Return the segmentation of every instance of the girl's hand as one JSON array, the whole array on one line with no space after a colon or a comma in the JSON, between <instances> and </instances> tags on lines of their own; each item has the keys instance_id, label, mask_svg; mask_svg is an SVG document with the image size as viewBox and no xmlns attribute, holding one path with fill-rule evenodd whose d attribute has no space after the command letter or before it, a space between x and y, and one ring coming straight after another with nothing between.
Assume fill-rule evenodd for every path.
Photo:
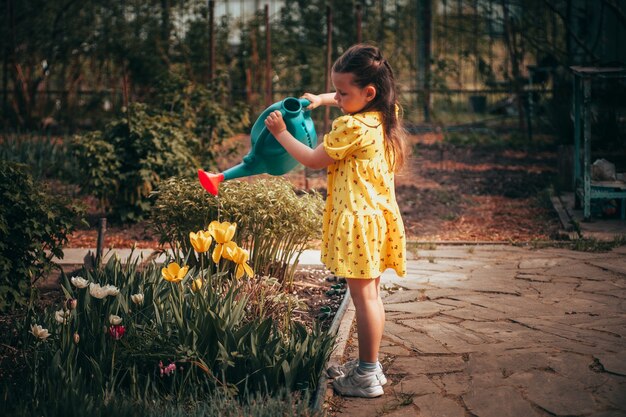
<instances>
[{"instance_id":1,"label":"girl's hand","mask_svg":"<svg viewBox=\"0 0 626 417\"><path fill-rule=\"evenodd\" d=\"M269 114L265 120L265 124L268 129L275 137L282 132L286 130L286 126L282 116L281 111L275 110Z\"/></svg>"},{"instance_id":2,"label":"girl's hand","mask_svg":"<svg viewBox=\"0 0 626 417\"><path fill-rule=\"evenodd\" d=\"M310 105L305 109L308 110L312 110L318 107L323 104L322 97L319 95L317 95L309 93L304 93L302 97L300 97L310 101Z\"/></svg>"}]
</instances>

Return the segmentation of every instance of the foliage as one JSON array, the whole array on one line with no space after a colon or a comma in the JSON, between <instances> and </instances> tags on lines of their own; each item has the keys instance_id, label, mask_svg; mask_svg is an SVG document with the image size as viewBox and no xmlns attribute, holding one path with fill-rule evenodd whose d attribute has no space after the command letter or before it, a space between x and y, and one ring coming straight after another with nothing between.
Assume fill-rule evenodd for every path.
<instances>
[{"instance_id":1,"label":"foliage","mask_svg":"<svg viewBox=\"0 0 626 417\"><path fill-rule=\"evenodd\" d=\"M8 310L18 304L24 305L28 300L32 283L49 271L53 267L52 257L63 257L62 247L67 241L67 237L73 230L76 225L76 220L81 214L81 210L68 204L60 198L49 196L37 186L30 175L23 166L12 163L3 162L0 166L0 311Z\"/></svg>"},{"instance_id":2,"label":"foliage","mask_svg":"<svg viewBox=\"0 0 626 417\"><path fill-rule=\"evenodd\" d=\"M62 140L48 136L38 135L20 135L15 134L3 136L0 140L0 160L14 162L28 165L34 178L38 179L56 177L61 176L69 170L68 165L67 152Z\"/></svg>"},{"instance_id":3,"label":"foliage","mask_svg":"<svg viewBox=\"0 0 626 417\"><path fill-rule=\"evenodd\" d=\"M564 246L571 248L572 250L584 252L608 252L618 247L626 245L626 235L615 236L612 240L605 241L592 238L581 238L573 240L571 243L567 242Z\"/></svg>"},{"instance_id":4,"label":"foliage","mask_svg":"<svg viewBox=\"0 0 626 417\"><path fill-rule=\"evenodd\" d=\"M167 116L150 112L146 105L137 103L130 106L127 112L119 119L109 124L103 132L98 131L74 137L70 144L71 151L77 162L78 179L83 192L96 196L101 200L105 209L109 209L122 220L136 220L141 219L150 206L148 196L162 179L191 172L198 164L194 156L192 144L178 125L177 120Z\"/></svg>"},{"instance_id":5,"label":"foliage","mask_svg":"<svg viewBox=\"0 0 626 417\"><path fill-rule=\"evenodd\" d=\"M211 151L214 147L221 144L223 139L243 131L250 123L247 107L242 103L228 104L228 92L226 88L228 80L227 74L222 74L207 87L192 81L180 74L170 73L163 78L159 86L157 102L162 111L170 117L179 119L179 125L189 131L189 136L197 138L194 149L194 154L209 158L203 161L203 165L214 162L214 156Z\"/></svg>"},{"instance_id":6,"label":"foliage","mask_svg":"<svg viewBox=\"0 0 626 417\"><path fill-rule=\"evenodd\" d=\"M186 236L189 230L198 230L206 228L210 220L215 219L234 222L238 224L235 240L243 247L250 251L251 263L257 273L273 276L289 284L293 277L299 254L305 249L310 241L318 236L321 229L321 215L323 200L318 193L308 193L298 196L286 180L279 178L264 179L248 182L232 180L221 184L218 198L205 192L196 181L179 178L172 178L163 182L153 194L156 198L150 220L159 237L161 243L168 243L174 248L182 253L187 253L189 249ZM287 269L292 261L294 266Z\"/></svg>"},{"instance_id":7,"label":"foliage","mask_svg":"<svg viewBox=\"0 0 626 417\"><path fill-rule=\"evenodd\" d=\"M132 402L150 398L166 398L181 403L193 401L220 390L244 399L247 395L276 394L285 389L312 392L333 345L333 338L319 329L308 330L296 322L285 328L270 317L257 315L257 310L251 309L249 295L242 291L239 280L210 280L199 290L192 287L193 280L207 272L201 268L189 268L180 282L168 282L163 272L153 263L140 266L138 258L124 263L112 256L104 267L92 271L82 270L81 277L63 278L63 291L69 301L40 313L30 310L21 332L28 356L30 397L34 409L41 409L58 398L59 387L63 387L63 394L106 404L112 399L128 397ZM35 323L50 333L50 337L34 328Z\"/></svg>"},{"instance_id":8,"label":"foliage","mask_svg":"<svg viewBox=\"0 0 626 417\"><path fill-rule=\"evenodd\" d=\"M46 417L82 417L87 415L91 417L238 417L274 417L279 416L302 417L315 417L320 415L309 408L309 395L295 395L285 390L273 395L250 394L241 399L233 397L221 389L209 394L202 394L197 397L178 402L172 402L169 397L147 398L139 400L133 399L126 396L118 396L108 400L69 390L61 390L58 396L48 403L35 406L22 398L8 403L7 415L18 417L24 417L36 415Z\"/></svg>"}]
</instances>

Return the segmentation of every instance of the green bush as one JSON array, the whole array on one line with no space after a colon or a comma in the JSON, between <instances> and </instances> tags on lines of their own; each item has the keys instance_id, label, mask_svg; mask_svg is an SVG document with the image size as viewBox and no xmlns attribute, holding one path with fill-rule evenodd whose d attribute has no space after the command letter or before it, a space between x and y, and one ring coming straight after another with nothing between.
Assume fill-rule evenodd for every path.
<instances>
[{"instance_id":1,"label":"green bush","mask_svg":"<svg viewBox=\"0 0 626 417\"><path fill-rule=\"evenodd\" d=\"M215 161L214 151L216 146L220 145L224 139L245 131L250 124L249 111L244 103L229 103L228 78L227 74L220 74L208 87L194 82L187 77L176 73L170 73L160 82L156 102L163 112L171 117L179 118L179 125L188 130L190 135L196 138L195 149L195 155L199 155L203 166L213 165Z\"/></svg>"},{"instance_id":2,"label":"green bush","mask_svg":"<svg viewBox=\"0 0 626 417\"><path fill-rule=\"evenodd\" d=\"M68 160L65 146L61 140L49 136L37 135L34 134L24 135L13 134L4 136L0 140L0 160L20 163L28 165L34 178L41 179L41 178L62 177L68 170Z\"/></svg>"},{"instance_id":3,"label":"green bush","mask_svg":"<svg viewBox=\"0 0 626 417\"><path fill-rule=\"evenodd\" d=\"M84 270L81 274L84 281L62 277L63 290L68 300L75 300L75 304L64 302L41 313L30 311L21 330L29 370L27 387L33 387L28 399L35 409L52 403L67 393L106 402L113 398L127 397L133 401L167 397L174 401L185 402L222 390L241 398L258 394L276 394L284 390L314 393L318 378L333 347L333 337L317 327L311 330L296 322L284 329L270 316L262 316L250 307L250 297L242 290L241 281L231 280L209 283L195 292L190 284L202 272L197 268L190 268L179 283L169 282L163 279L160 267L153 263L139 267L139 259L124 264L113 256L104 266L93 271ZM39 325L50 334L44 339L37 337L33 325ZM142 294L141 302L137 301L136 294Z\"/></svg>"},{"instance_id":4,"label":"green bush","mask_svg":"<svg viewBox=\"0 0 626 417\"><path fill-rule=\"evenodd\" d=\"M214 197L203 190L197 181L180 178L171 178L161 183L158 189L153 193L156 199L150 218L153 228L157 231L162 244L167 243L181 253L188 253L190 249L188 238L189 231L204 230L212 220L236 222L238 226L235 241L241 246L249 250L252 267L258 274L270 275L290 284L297 264L294 262L314 238L320 237L323 200L318 193L297 194L289 182L281 178L258 179L251 182L233 180L224 182L220 186L219 197Z\"/></svg>"},{"instance_id":5,"label":"green bush","mask_svg":"<svg viewBox=\"0 0 626 417\"><path fill-rule=\"evenodd\" d=\"M177 175L181 176L193 174L199 163L194 156L194 142L178 124L178 119L150 112L145 105L136 103L131 105L121 118L109 124L103 132L97 131L81 136L75 136L69 145L77 164L77 179L83 192L95 196L101 200L104 209L110 210L112 215L124 221L140 220L150 207L148 196L161 180Z\"/></svg>"},{"instance_id":6,"label":"green bush","mask_svg":"<svg viewBox=\"0 0 626 417\"><path fill-rule=\"evenodd\" d=\"M4 311L16 305L24 305L28 299L32 283L48 272L53 265L51 260L54 256L63 257L62 247L67 241L67 237L73 230L81 213L79 209L56 197L49 196L36 185L25 166L3 161L0 165L0 311Z\"/></svg>"}]
</instances>

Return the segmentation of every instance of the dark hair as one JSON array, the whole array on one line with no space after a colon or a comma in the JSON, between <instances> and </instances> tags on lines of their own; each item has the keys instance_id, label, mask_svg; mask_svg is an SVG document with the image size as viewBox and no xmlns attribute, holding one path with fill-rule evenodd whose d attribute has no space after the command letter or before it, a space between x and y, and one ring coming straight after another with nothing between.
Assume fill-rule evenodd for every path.
<instances>
[{"instance_id":1,"label":"dark hair","mask_svg":"<svg viewBox=\"0 0 626 417\"><path fill-rule=\"evenodd\" d=\"M343 53L334 64L332 70L336 73L351 73L354 77L354 83L360 88L364 88L369 85L373 85L376 90L376 96L362 111L369 111L373 110L381 112L385 135L387 156L393 169L397 170L401 168L405 160L404 135L397 113L397 95L393 70L378 48L374 46L365 44L356 44Z\"/></svg>"}]
</instances>

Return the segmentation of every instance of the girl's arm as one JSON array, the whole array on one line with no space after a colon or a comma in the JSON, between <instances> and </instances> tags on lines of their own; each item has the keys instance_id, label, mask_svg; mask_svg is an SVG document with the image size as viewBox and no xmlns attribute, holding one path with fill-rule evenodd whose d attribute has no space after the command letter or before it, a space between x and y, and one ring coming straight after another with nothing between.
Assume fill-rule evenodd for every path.
<instances>
[{"instance_id":1,"label":"girl's arm","mask_svg":"<svg viewBox=\"0 0 626 417\"><path fill-rule=\"evenodd\" d=\"M309 93L305 93L302 97L309 100L312 103L305 109L312 110L322 105L331 106L336 106L337 104L335 98L335 93L326 93L317 95Z\"/></svg>"},{"instance_id":2,"label":"girl's arm","mask_svg":"<svg viewBox=\"0 0 626 417\"><path fill-rule=\"evenodd\" d=\"M265 121L265 124L270 132L287 151L289 154L306 167L314 169L322 169L335 161L326 153L324 146L320 144L316 148L312 149L299 141L288 132L281 113L277 110L269 114Z\"/></svg>"}]
</instances>

